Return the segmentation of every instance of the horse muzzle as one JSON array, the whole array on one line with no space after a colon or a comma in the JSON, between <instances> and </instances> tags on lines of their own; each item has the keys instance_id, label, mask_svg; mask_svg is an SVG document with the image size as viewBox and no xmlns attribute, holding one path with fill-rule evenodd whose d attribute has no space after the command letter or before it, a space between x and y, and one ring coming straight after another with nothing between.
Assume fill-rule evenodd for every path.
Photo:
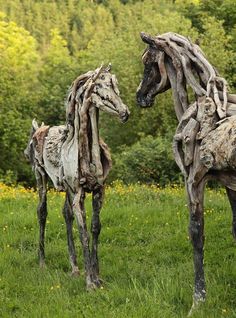
<instances>
[{"instance_id":1,"label":"horse muzzle","mask_svg":"<svg viewBox=\"0 0 236 318\"><path fill-rule=\"evenodd\" d=\"M128 122L127 121L129 117L130 113L127 109L127 111L120 113L120 118L122 123Z\"/></svg>"},{"instance_id":2,"label":"horse muzzle","mask_svg":"<svg viewBox=\"0 0 236 318\"><path fill-rule=\"evenodd\" d=\"M137 103L139 106L144 108L153 106L154 100L154 98L152 98L147 94L148 95L144 95L139 89L136 94L136 97Z\"/></svg>"}]
</instances>

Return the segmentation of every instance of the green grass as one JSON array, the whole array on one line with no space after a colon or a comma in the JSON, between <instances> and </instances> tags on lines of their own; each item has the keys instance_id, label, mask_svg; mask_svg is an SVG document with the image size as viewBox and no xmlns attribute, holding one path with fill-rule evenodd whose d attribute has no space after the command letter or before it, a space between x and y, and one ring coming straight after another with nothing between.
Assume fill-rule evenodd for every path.
<instances>
[{"instance_id":1,"label":"green grass","mask_svg":"<svg viewBox=\"0 0 236 318\"><path fill-rule=\"evenodd\" d=\"M101 216L103 226L101 234L99 251L101 276L105 282L104 288L90 293L86 292L82 258L77 228L74 223L74 232L81 276L77 279L70 276L64 220L60 214L64 196L54 193L49 193L49 213L46 234L46 269L39 269L37 255L38 229L36 213L37 198L35 194L16 190L0 191L0 317L98 317L113 318L148 317L163 318L186 317L192 303L193 277L192 248L188 238L188 215L184 190L179 188L156 189L138 185L127 187L117 184L114 188L108 190ZM205 249L205 268L207 288L207 301L192 317L236 317L236 246L231 234L231 213L229 205L223 192L207 190L206 199L205 232L206 236ZM89 196L86 202L89 219L91 213Z\"/></svg>"}]
</instances>

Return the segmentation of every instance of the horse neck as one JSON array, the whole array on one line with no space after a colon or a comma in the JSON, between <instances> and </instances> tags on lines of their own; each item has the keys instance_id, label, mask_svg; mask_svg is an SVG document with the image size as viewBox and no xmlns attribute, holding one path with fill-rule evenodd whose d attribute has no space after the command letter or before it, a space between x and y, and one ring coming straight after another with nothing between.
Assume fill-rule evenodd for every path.
<instances>
[{"instance_id":1,"label":"horse neck","mask_svg":"<svg viewBox=\"0 0 236 318\"><path fill-rule=\"evenodd\" d=\"M184 113L189 107L190 104L188 99L188 95L186 86L186 82L192 90L196 97L195 99L202 96L210 97L216 105L218 115L220 119L224 118L226 115L226 109L229 98L227 91L227 83L225 79L219 75L215 68L211 65L200 51L196 49L196 56L194 62L197 61L198 65L193 66L189 69L183 62L182 66L176 62L179 59L172 59L167 56L165 64L166 68L168 77L172 88L173 94L174 103L176 115L179 121L180 121ZM193 72L197 71L198 66L202 71L198 72L199 81L195 79Z\"/></svg>"},{"instance_id":2,"label":"horse neck","mask_svg":"<svg viewBox=\"0 0 236 318\"><path fill-rule=\"evenodd\" d=\"M185 78L182 79L182 82L180 86L179 80L177 77L177 73L172 63L173 62L167 61L169 62L165 63L168 79L169 79L172 91L172 95L174 103L174 107L177 119L180 121L189 104L187 90L185 86Z\"/></svg>"},{"instance_id":3,"label":"horse neck","mask_svg":"<svg viewBox=\"0 0 236 318\"><path fill-rule=\"evenodd\" d=\"M103 169L101 161L100 145L99 136L99 129L98 125L99 117L99 109L93 106L89 109L90 128L91 130L91 143L90 147L91 161L92 166L94 166L95 170L95 175L99 183L103 182Z\"/></svg>"},{"instance_id":4,"label":"horse neck","mask_svg":"<svg viewBox=\"0 0 236 318\"><path fill-rule=\"evenodd\" d=\"M88 126L89 146L91 157L91 164L94 160L93 156L94 157L98 153L99 145L99 110L95 107L93 106L89 109L88 114Z\"/></svg>"},{"instance_id":5,"label":"horse neck","mask_svg":"<svg viewBox=\"0 0 236 318\"><path fill-rule=\"evenodd\" d=\"M80 168L82 176L90 176L96 179L98 183L103 183L103 170L101 162L100 147L99 140L98 117L98 109L90 104L90 105L82 105L79 114L80 119L79 124L79 129L77 137L78 139L78 143L79 147L78 147L80 162ZM86 107L83 109L84 106Z\"/></svg>"},{"instance_id":6,"label":"horse neck","mask_svg":"<svg viewBox=\"0 0 236 318\"><path fill-rule=\"evenodd\" d=\"M79 143L81 143L82 148L86 149L87 151L87 155L89 159L89 162L92 163L95 161L94 158L99 159L97 153L98 155L99 145L99 129L98 125L99 115L99 110L95 107L92 104L83 115L80 113L79 131L78 132Z\"/></svg>"}]
</instances>

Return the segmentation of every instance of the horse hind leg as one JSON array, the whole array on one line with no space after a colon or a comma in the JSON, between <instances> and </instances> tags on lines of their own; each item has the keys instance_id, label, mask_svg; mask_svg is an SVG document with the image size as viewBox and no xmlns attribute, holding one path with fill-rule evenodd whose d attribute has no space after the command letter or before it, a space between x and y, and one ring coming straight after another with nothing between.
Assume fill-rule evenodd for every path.
<instances>
[{"instance_id":1,"label":"horse hind leg","mask_svg":"<svg viewBox=\"0 0 236 318\"><path fill-rule=\"evenodd\" d=\"M227 186L226 188L226 192L231 206L232 212L232 233L235 240L236 240L236 191L233 190L228 188Z\"/></svg>"},{"instance_id":2,"label":"horse hind leg","mask_svg":"<svg viewBox=\"0 0 236 318\"><path fill-rule=\"evenodd\" d=\"M47 176L45 172L41 167L37 167L35 172L39 197L39 201L37 209L37 213L39 226L39 246L38 251L40 268L45 266L45 251L44 247L45 233L45 229L47 214Z\"/></svg>"},{"instance_id":3,"label":"horse hind leg","mask_svg":"<svg viewBox=\"0 0 236 318\"><path fill-rule=\"evenodd\" d=\"M68 192L66 192L66 198L63 209L63 215L65 220L67 233L67 239L69 255L69 259L72 267L72 273L70 273L74 276L79 276L79 271L77 263L75 248L73 234L73 222L74 218L72 208L72 203L73 199L72 198Z\"/></svg>"}]
</instances>

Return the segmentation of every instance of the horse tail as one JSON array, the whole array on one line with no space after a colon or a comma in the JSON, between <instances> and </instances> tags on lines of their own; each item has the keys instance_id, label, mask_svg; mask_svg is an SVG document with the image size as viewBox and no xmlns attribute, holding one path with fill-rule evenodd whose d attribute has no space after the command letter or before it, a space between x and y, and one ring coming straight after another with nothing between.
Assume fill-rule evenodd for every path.
<instances>
[{"instance_id":1,"label":"horse tail","mask_svg":"<svg viewBox=\"0 0 236 318\"><path fill-rule=\"evenodd\" d=\"M34 157L35 159L34 153L33 136L35 132L39 127L35 119L33 119L31 128L28 142L26 148L24 150L24 154L27 161L31 164L31 165L33 169L34 163Z\"/></svg>"}]
</instances>

